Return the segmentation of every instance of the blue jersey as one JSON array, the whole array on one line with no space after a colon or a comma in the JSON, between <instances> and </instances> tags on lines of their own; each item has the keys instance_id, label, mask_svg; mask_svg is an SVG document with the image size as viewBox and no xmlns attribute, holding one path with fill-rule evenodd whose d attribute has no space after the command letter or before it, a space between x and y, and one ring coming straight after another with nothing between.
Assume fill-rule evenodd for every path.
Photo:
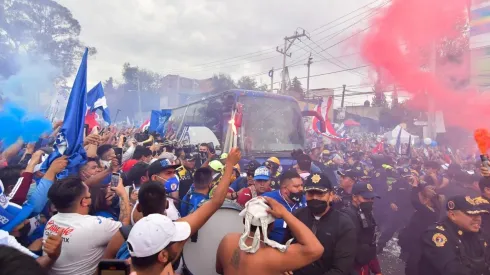
<instances>
[{"instance_id":1,"label":"blue jersey","mask_svg":"<svg viewBox=\"0 0 490 275\"><path fill-rule=\"evenodd\" d=\"M202 201L207 200L208 200L210 196L199 193L193 192L185 195L181 203L181 207L180 211L181 217L184 217L193 212L198 208Z\"/></svg>"},{"instance_id":2,"label":"blue jersey","mask_svg":"<svg viewBox=\"0 0 490 275\"><path fill-rule=\"evenodd\" d=\"M284 206L291 213L300 208L306 207L306 201L305 196L303 196L300 203L293 204L286 202L280 193L280 190L277 190L265 193L261 196L273 198ZM284 240L285 229L287 225L283 219L276 219L274 223L274 227L269 235L269 239L273 240L282 244Z\"/></svg>"}]
</instances>

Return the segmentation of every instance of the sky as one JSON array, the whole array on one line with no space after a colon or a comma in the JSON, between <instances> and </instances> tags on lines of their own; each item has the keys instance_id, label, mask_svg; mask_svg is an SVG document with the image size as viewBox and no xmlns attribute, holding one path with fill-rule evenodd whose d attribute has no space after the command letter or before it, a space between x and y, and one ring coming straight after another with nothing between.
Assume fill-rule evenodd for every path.
<instances>
[{"instance_id":1,"label":"sky","mask_svg":"<svg viewBox=\"0 0 490 275\"><path fill-rule=\"evenodd\" d=\"M235 80L246 75L255 77L259 83L271 84L267 73L271 68L282 68L282 55L274 50L276 46L284 48L284 38L304 29L309 36L295 41L290 49L292 56L287 58L290 77L306 78L307 72L306 62L311 51L313 58L311 73L310 89L323 88L335 88L339 94L343 84L348 85L348 91L370 91L374 79L370 67L336 73L332 73L366 65L358 53L363 29L369 26L369 19L378 13L376 7L385 4L386 0L270 0L266 1L254 0L243 1L233 0L82 0L56 0L69 9L82 26L81 41L98 49L97 55L89 60L89 84L93 85L112 76L117 80L121 79L122 66L125 62L163 74L178 74L184 77L206 79L219 72L230 74ZM372 96L346 96L346 105L357 105ZM280 70L276 70L274 78L275 88L279 88ZM306 79L301 80L306 89Z\"/></svg>"}]
</instances>

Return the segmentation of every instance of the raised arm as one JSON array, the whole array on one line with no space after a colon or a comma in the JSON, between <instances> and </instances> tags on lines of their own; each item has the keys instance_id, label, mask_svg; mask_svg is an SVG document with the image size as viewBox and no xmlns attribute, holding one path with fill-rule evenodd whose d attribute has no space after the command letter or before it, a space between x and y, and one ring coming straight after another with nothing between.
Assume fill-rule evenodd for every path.
<instances>
[{"instance_id":1,"label":"raised arm","mask_svg":"<svg viewBox=\"0 0 490 275\"><path fill-rule=\"evenodd\" d=\"M193 213L181 219L180 221L188 222L191 228L191 235L195 234L207 221L222 205L226 197L231 181L231 177L233 170L234 165L238 163L241 157L241 153L238 148L233 148L229 154L226 162L225 169L224 173L218 185L212 198L201 206Z\"/></svg>"}]
</instances>

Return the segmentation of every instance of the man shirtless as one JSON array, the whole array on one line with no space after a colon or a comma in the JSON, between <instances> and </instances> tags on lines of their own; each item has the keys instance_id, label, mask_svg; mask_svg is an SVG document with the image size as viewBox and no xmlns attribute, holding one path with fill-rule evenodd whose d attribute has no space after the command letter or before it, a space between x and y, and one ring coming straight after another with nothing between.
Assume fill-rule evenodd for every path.
<instances>
[{"instance_id":1,"label":"man shirtless","mask_svg":"<svg viewBox=\"0 0 490 275\"><path fill-rule=\"evenodd\" d=\"M310 229L297 219L283 206L272 198L258 197L248 202L245 209L245 233L249 234L233 233L227 234L222 240L218 248L216 260L216 272L220 274L229 275L253 274L258 275L282 274L291 270L296 270L311 263L320 258L324 249ZM285 246L268 239L262 232L268 232L259 224L268 224L268 229L272 229L274 218L284 219L288 226L297 238L297 243ZM266 206L261 208L261 203L256 200L265 200ZM250 204L254 204L253 208Z\"/></svg>"}]
</instances>

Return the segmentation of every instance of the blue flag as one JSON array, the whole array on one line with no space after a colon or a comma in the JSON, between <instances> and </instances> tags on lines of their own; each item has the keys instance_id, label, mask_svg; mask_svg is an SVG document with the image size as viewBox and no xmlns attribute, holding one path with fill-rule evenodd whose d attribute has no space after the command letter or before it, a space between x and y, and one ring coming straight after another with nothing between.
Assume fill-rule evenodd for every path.
<instances>
[{"instance_id":1,"label":"blue flag","mask_svg":"<svg viewBox=\"0 0 490 275\"><path fill-rule=\"evenodd\" d=\"M94 112L98 109L102 111L102 115L105 121L109 124L111 124L110 114L106 98L105 96L103 87L101 82L99 82L96 86L91 89L87 94L87 105L88 111L93 112Z\"/></svg>"},{"instance_id":2,"label":"blue flag","mask_svg":"<svg viewBox=\"0 0 490 275\"><path fill-rule=\"evenodd\" d=\"M149 132L156 132L163 136L165 133L166 125L171 115L171 110L169 109L163 109L161 110L152 110L150 120Z\"/></svg>"},{"instance_id":3,"label":"blue flag","mask_svg":"<svg viewBox=\"0 0 490 275\"><path fill-rule=\"evenodd\" d=\"M70 175L78 174L80 166L86 162L87 158L86 153L83 147L84 131L85 117L87 105L87 61L88 49L86 49L71 91L65 113L63 124L56 138L53 153L50 154L47 160L42 163L41 172L46 172L53 161L57 158L63 155L68 156L68 164L65 170L56 176L59 179L64 178Z\"/></svg>"}]
</instances>

